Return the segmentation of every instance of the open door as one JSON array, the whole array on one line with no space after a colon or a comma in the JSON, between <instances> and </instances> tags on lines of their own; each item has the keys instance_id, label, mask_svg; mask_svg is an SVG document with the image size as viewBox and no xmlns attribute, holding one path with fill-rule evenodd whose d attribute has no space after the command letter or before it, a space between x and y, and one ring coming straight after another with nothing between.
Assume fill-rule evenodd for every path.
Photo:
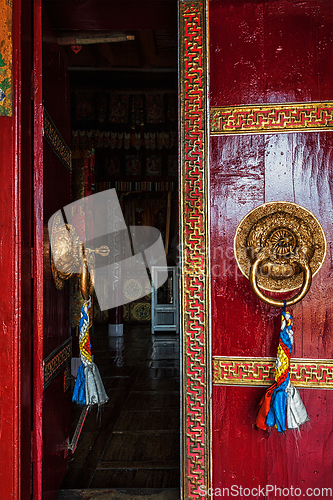
<instances>
[{"instance_id":1,"label":"open door","mask_svg":"<svg viewBox=\"0 0 333 500\"><path fill-rule=\"evenodd\" d=\"M33 496L35 500L52 499L56 496L67 467L67 446L70 436L70 369L71 349L69 291L68 282L61 291L56 289L51 270L47 224L50 217L58 210L70 202L70 151L68 147L70 130L69 107L69 90L66 69L47 17L42 11L41 0L36 0L34 4L34 127L34 208L33 328L33 439L34 445L33 468Z\"/></svg>"},{"instance_id":2,"label":"open door","mask_svg":"<svg viewBox=\"0 0 333 500\"><path fill-rule=\"evenodd\" d=\"M289 309L293 316L294 342L291 363L291 382L299 390L311 422L302 426L298 434L289 429L281 434L273 427L270 432L254 428L258 406L267 386L273 383L280 328L281 309L264 304L255 294L236 264L233 247L236 228L249 211L267 202L293 202L309 210L318 218L325 232L329 249L332 241L332 169L331 162L333 147L331 89L332 65L327 64L333 57L333 4L329 1L314 2L213 0L209 2L210 60L210 174L212 335L213 375L212 432L213 496L231 495L253 499L304 496L326 497L332 494L332 432L333 400L332 385L332 299L331 257L328 252L324 265L313 279L310 290L304 299ZM298 208L296 214L302 221L304 213ZM290 298L289 294L277 294L281 297ZM270 229L273 238L274 224ZM284 218L284 228L289 224Z\"/></svg>"},{"instance_id":3,"label":"open door","mask_svg":"<svg viewBox=\"0 0 333 500\"><path fill-rule=\"evenodd\" d=\"M232 497L256 499L303 496L332 496L332 419L333 413L332 372L332 283L331 278L332 212L332 174L331 161L333 146L331 89L333 45L333 6L330 0L315 2L217 0L192 2L179 0L180 89L181 231L182 270L181 288L182 318L182 473L183 499ZM298 435L290 429L284 435L273 429L269 432L254 428L259 403L267 387L274 382L274 370L279 340L281 309L267 305L256 296L236 263L233 245L236 228L247 213L262 204L277 201L297 203L309 211L321 222L328 244L327 256L306 297L290 309L294 319L294 344L291 363L291 381L298 388L311 421L301 427Z\"/></svg>"}]
</instances>

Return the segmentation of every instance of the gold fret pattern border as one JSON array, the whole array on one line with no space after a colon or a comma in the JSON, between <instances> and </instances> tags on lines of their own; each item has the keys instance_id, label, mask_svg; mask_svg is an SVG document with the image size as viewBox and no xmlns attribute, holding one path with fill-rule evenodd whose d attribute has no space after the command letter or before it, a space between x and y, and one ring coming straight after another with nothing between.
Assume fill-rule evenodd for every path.
<instances>
[{"instance_id":1,"label":"gold fret pattern border","mask_svg":"<svg viewBox=\"0 0 333 500\"><path fill-rule=\"evenodd\" d=\"M257 105L249 105L229 107L210 107L210 135L241 134L295 132L318 131L324 131L333 130L333 102L312 102L308 103L265 104Z\"/></svg>"},{"instance_id":2,"label":"gold fret pattern border","mask_svg":"<svg viewBox=\"0 0 333 500\"><path fill-rule=\"evenodd\" d=\"M44 391L52 381L71 360L72 350L72 339L70 338L57 348L43 361L44 371Z\"/></svg>"},{"instance_id":3,"label":"gold fret pattern border","mask_svg":"<svg viewBox=\"0 0 333 500\"><path fill-rule=\"evenodd\" d=\"M0 116L6 116L11 117L13 113L13 86L12 63L13 42L12 41L12 1L4 0L0 0L0 20L1 18L0 27Z\"/></svg>"},{"instance_id":4,"label":"gold fret pattern border","mask_svg":"<svg viewBox=\"0 0 333 500\"><path fill-rule=\"evenodd\" d=\"M207 44L207 0L199 2L179 1L179 31L180 35L179 54L180 82L180 181L181 247L181 307L182 313L181 324L182 338L181 343L182 357L182 500L201 499L199 487L204 487L208 490L210 483L210 409L209 286L208 195L209 172L207 159L208 155Z\"/></svg>"},{"instance_id":5,"label":"gold fret pattern border","mask_svg":"<svg viewBox=\"0 0 333 500\"><path fill-rule=\"evenodd\" d=\"M213 385L254 386L269 386L274 383L275 363L275 358L228 357L220 356L213 356ZM290 369L290 378L291 382L295 387L304 388L333 389L333 360L329 359L313 359L291 358Z\"/></svg>"},{"instance_id":6,"label":"gold fret pattern border","mask_svg":"<svg viewBox=\"0 0 333 500\"><path fill-rule=\"evenodd\" d=\"M43 120L43 134L45 138L55 153L59 158L70 173L72 173L71 151L64 140L45 108L44 107Z\"/></svg>"}]
</instances>

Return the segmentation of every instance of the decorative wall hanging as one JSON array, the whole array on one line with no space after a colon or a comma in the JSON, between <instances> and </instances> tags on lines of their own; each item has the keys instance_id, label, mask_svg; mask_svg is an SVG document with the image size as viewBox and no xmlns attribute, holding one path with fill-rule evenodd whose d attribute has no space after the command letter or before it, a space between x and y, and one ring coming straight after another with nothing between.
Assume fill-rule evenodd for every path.
<instances>
[{"instance_id":1,"label":"decorative wall hanging","mask_svg":"<svg viewBox=\"0 0 333 500\"><path fill-rule=\"evenodd\" d=\"M93 129L83 130L76 129L71 131L72 137L71 142L73 150L79 149L81 150L94 148L101 149L109 148L112 149L130 149L130 134L126 132L121 132L106 130L102 131ZM170 130L168 131L135 133L135 139L134 146L137 151L142 147L142 141L145 149L149 150L162 149L162 148L169 149L177 147L177 131Z\"/></svg>"},{"instance_id":2,"label":"decorative wall hanging","mask_svg":"<svg viewBox=\"0 0 333 500\"><path fill-rule=\"evenodd\" d=\"M156 155L152 155L147 157L146 170L146 174L150 176L152 175L155 176L160 176L162 172L162 157Z\"/></svg>"},{"instance_id":3,"label":"decorative wall hanging","mask_svg":"<svg viewBox=\"0 0 333 500\"><path fill-rule=\"evenodd\" d=\"M146 97L146 115L147 123L162 123L165 121L164 110L164 98L163 94L148 94Z\"/></svg>"},{"instance_id":4,"label":"decorative wall hanging","mask_svg":"<svg viewBox=\"0 0 333 500\"><path fill-rule=\"evenodd\" d=\"M96 191L103 191L109 189L115 189L120 192L154 192L177 191L177 182L156 182L140 181L136 182L132 181L114 181L112 182L100 182L96 183Z\"/></svg>"},{"instance_id":5,"label":"decorative wall hanging","mask_svg":"<svg viewBox=\"0 0 333 500\"><path fill-rule=\"evenodd\" d=\"M0 27L0 116L12 116L13 85L12 78L12 2L2 1L0 7L0 16L1 20Z\"/></svg>"},{"instance_id":6,"label":"decorative wall hanging","mask_svg":"<svg viewBox=\"0 0 333 500\"><path fill-rule=\"evenodd\" d=\"M128 155L125 157L126 167L126 175L131 176L137 176L141 175L142 171L142 162L140 157L138 156L132 155Z\"/></svg>"},{"instance_id":7,"label":"decorative wall hanging","mask_svg":"<svg viewBox=\"0 0 333 500\"><path fill-rule=\"evenodd\" d=\"M76 92L75 113L75 119L80 120L89 121L94 120L95 107L94 106L94 92Z\"/></svg>"},{"instance_id":8,"label":"decorative wall hanging","mask_svg":"<svg viewBox=\"0 0 333 500\"><path fill-rule=\"evenodd\" d=\"M112 123L128 123L129 103L129 94L112 94L110 98L110 104L109 121Z\"/></svg>"},{"instance_id":9,"label":"decorative wall hanging","mask_svg":"<svg viewBox=\"0 0 333 500\"><path fill-rule=\"evenodd\" d=\"M311 285L312 277L321 267L326 255L326 240L324 232L320 224L313 214L306 209L296 204L287 202L271 202L258 207L245 216L237 228L234 240L234 251L237 263L241 271L249 280L254 293L264 302L275 307L283 307L281 318L281 326L275 370L275 382L268 388L259 405L256 426L264 430L275 426L278 432L283 432L288 428L297 428L309 419L298 391L290 382L290 364L293 342L293 316L286 310L286 306L295 304L307 295ZM301 288L293 297L287 300L280 300L270 297L260 290L259 286L265 290L283 292Z\"/></svg>"}]
</instances>

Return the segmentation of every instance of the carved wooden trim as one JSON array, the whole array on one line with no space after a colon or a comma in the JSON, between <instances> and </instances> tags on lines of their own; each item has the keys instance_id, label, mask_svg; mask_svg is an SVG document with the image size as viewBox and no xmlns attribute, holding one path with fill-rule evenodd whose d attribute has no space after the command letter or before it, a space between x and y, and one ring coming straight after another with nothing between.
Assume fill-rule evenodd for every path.
<instances>
[{"instance_id":1,"label":"carved wooden trim","mask_svg":"<svg viewBox=\"0 0 333 500\"><path fill-rule=\"evenodd\" d=\"M226 107L210 107L210 133L213 135L236 134L272 133L291 132L322 131L333 130L333 103L329 102L305 103L267 104Z\"/></svg>"},{"instance_id":2,"label":"carved wooden trim","mask_svg":"<svg viewBox=\"0 0 333 500\"><path fill-rule=\"evenodd\" d=\"M62 137L48 113L44 107L43 120L43 135L55 153L66 167L71 174L72 172L71 151Z\"/></svg>"},{"instance_id":3,"label":"carved wooden trim","mask_svg":"<svg viewBox=\"0 0 333 500\"><path fill-rule=\"evenodd\" d=\"M182 338L181 342L182 358L182 499L201 499L199 486L209 489L210 483L210 367L209 260L208 192L209 188L208 141L207 68L207 1L199 2L180 2L179 22L180 44L179 62L180 76L180 180L181 264L181 284Z\"/></svg>"},{"instance_id":4,"label":"carved wooden trim","mask_svg":"<svg viewBox=\"0 0 333 500\"><path fill-rule=\"evenodd\" d=\"M213 385L269 386L274 383L275 362L276 358L229 357L219 356L214 356L213 361ZM313 359L291 358L290 369L290 380L293 385L300 388L308 388L333 389L333 360L321 359Z\"/></svg>"},{"instance_id":5,"label":"carved wooden trim","mask_svg":"<svg viewBox=\"0 0 333 500\"><path fill-rule=\"evenodd\" d=\"M61 345L57 348L48 356L43 360L44 372L44 391L52 381L71 360L72 350L72 341L71 337Z\"/></svg>"}]
</instances>

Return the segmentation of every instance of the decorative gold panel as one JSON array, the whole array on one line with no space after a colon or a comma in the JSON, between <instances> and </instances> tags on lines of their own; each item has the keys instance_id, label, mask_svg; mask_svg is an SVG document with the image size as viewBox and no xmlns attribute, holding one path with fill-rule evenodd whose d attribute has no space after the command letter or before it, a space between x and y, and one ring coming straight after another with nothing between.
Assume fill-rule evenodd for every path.
<instances>
[{"instance_id":1,"label":"decorative gold panel","mask_svg":"<svg viewBox=\"0 0 333 500\"><path fill-rule=\"evenodd\" d=\"M52 381L62 370L71 360L72 345L72 341L71 337L61 345L57 348L43 361L44 369L44 391Z\"/></svg>"},{"instance_id":2,"label":"decorative gold panel","mask_svg":"<svg viewBox=\"0 0 333 500\"><path fill-rule=\"evenodd\" d=\"M180 152L181 166L180 170L181 256L181 284L182 338L181 342L182 356L182 499L201 499L199 486L209 487L210 483L210 362L209 285L208 195L208 119L207 96L207 2L184 2L179 3L179 22L180 44L179 62L180 74L180 139L181 147Z\"/></svg>"},{"instance_id":3,"label":"decorative gold panel","mask_svg":"<svg viewBox=\"0 0 333 500\"><path fill-rule=\"evenodd\" d=\"M230 357L218 356L214 356L213 361L213 385L254 386L269 386L274 383L275 362L275 358ZM333 389L333 360L319 359L311 359L291 358L290 371L290 375L291 383L295 386L301 388Z\"/></svg>"},{"instance_id":4,"label":"decorative gold panel","mask_svg":"<svg viewBox=\"0 0 333 500\"><path fill-rule=\"evenodd\" d=\"M44 107L43 124L43 134L45 138L55 153L66 167L70 173L72 173L71 152L52 120L45 108Z\"/></svg>"},{"instance_id":5,"label":"decorative gold panel","mask_svg":"<svg viewBox=\"0 0 333 500\"><path fill-rule=\"evenodd\" d=\"M236 106L230 107L210 107L210 133L213 135L236 134L272 133L287 132L295 132L333 130L333 103L329 102L312 102L306 103L268 104Z\"/></svg>"}]
</instances>

